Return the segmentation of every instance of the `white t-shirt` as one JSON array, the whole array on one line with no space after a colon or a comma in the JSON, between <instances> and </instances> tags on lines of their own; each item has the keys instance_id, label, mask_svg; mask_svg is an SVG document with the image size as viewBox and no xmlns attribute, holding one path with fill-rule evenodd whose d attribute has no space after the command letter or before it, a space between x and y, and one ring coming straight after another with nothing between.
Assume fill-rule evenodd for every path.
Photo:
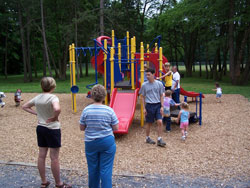
<instances>
[{"instance_id":1,"label":"white t-shirt","mask_svg":"<svg viewBox=\"0 0 250 188\"><path fill-rule=\"evenodd\" d=\"M221 88L217 88L216 93L217 94L222 94L222 89Z\"/></svg>"},{"instance_id":2,"label":"white t-shirt","mask_svg":"<svg viewBox=\"0 0 250 188\"><path fill-rule=\"evenodd\" d=\"M180 74L178 72L174 72L176 73L173 73L172 88L173 89L176 84L176 81L179 81L177 86L176 89L180 89Z\"/></svg>"},{"instance_id":3,"label":"white t-shirt","mask_svg":"<svg viewBox=\"0 0 250 188\"><path fill-rule=\"evenodd\" d=\"M50 129L60 129L60 122L58 121L51 122L47 124L46 122L49 118L53 117L54 113L53 107L52 104L54 102L59 102L59 101L58 97L52 94L48 93L44 93L35 97L29 101L29 104L31 104L35 106L36 108L38 121L38 125L43 126Z\"/></svg>"}]
</instances>

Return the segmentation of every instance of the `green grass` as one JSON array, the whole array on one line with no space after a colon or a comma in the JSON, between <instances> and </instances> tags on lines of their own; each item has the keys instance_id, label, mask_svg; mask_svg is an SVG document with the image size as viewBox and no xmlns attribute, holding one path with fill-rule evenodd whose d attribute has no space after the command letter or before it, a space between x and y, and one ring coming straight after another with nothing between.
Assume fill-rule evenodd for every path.
<instances>
[{"instance_id":1,"label":"green grass","mask_svg":"<svg viewBox=\"0 0 250 188\"><path fill-rule=\"evenodd\" d=\"M38 78L34 79L34 81L30 83L23 83L23 75L17 75L9 76L7 80L2 76L0 76L0 91L14 93L18 87L24 92L29 93L34 93L41 92L40 84L40 80L42 76L41 72ZM207 94L216 93L212 90L215 86L215 81L210 79L205 79L205 73L203 70L201 79L199 76L198 66L197 65L196 70L192 77L185 77L181 79L181 85L185 90L190 91L201 92ZM250 100L250 83L246 86L233 86L230 82L229 77L223 77L223 81L219 82L223 90L223 94L240 94L244 96ZM90 67L88 77L84 77L77 81L77 85L79 88L79 93L86 93L90 90L85 87L89 84L95 83L95 75L94 70ZM57 93L70 93L70 87L69 72L67 75L67 80L61 81L63 80L57 80L57 87L55 91ZM181 65L180 68L181 72L185 74L185 70ZM98 83L103 83L103 78L98 78Z\"/></svg>"},{"instance_id":2,"label":"green grass","mask_svg":"<svg viewBox=\"0 0 250 188\"><path fill-rule=\"evenodd\" d=\"M25 83L23 82L24 78L23 75L16 75L8 76L8 79L6 79L2 76L0 76L0 91L6 92L7 93L11 93L15 92L17 88L19 88L25 93L37 93L41 92L40 81L42 77L42 73L38 73L38 78L33 78L33 82ZM76 84L79 88L79 93L86 93L90 90L85 87L90 84L95 83L95 73L94 71L91 67L89 70L89 76L87 77L85 76L78 81L76 81ZM56 93L70 93L70 79L69 72L67 72L67 79L65 80L56 80L57 86L55 92ZM102 78L98 78L98 83L103 83L103 79Z\"/></svg>"}]
</instances>

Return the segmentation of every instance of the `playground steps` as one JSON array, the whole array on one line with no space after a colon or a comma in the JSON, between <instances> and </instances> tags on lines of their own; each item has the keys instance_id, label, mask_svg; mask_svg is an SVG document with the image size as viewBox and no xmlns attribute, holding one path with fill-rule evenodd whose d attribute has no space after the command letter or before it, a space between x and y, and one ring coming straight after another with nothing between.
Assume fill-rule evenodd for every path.
<instances>
[{"instance_id":1,"label":"playground steps","mask_svg":"<svg viewBox=\"0 0 250 188\"><path fill-rule=\"evenodd\" d=\"M125 90L130 90L131 88L131 86L130 81L121 81L123 82L119 82L115 84L115 88L119 88Z\"/></svg>"}]
</instances>

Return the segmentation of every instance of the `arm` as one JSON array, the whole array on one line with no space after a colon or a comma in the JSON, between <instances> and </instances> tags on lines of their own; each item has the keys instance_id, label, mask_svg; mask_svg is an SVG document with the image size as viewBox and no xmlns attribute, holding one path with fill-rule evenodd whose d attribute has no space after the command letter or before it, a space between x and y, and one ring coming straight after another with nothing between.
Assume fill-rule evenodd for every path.
<instances>
[{"instance_id":1,"label":"arm","mask_svg":"<svg viewBox=\"0 0 250 188\"><path fill-rule=\"evenodd\" d=\"M59 114L61 113L61 109L60 106L59 101L54 101L56 102L52 102L52 106L54 111L54 116L50 117L46 122L46 123L55 122L53 121L58 121Z\"/></svg>"},{"instance_id":2,"label":"arm","mask_svg":"<svg viewBox=\"0 0 250 188\"><path fill-rule=\"evenodd\" d=\"M176 121L177 125L180 121L181 113L182 113L181 110L178 115L178 117Z\"/></svg>"},{"instance_id":3,"label":"arm","mask_svg":"<svg viewBox=\"0 0 250 188\"><path fill-rule=\"evenodd\" d=\"M162 93L161 96L161 107L160 111L163 116L163 111L164 101L164 97Z\"/></svg>"},{"instance_id":4,"label":"arm","mask_svg":"<svg viewBox=\"0 0 250 188\"><path fill-rule=\"evenodd\" d=\"M80 128L81 131L85 131L86 127L86 125L80 124L79 128Z\"/></svg>"},{"instance_id":5,"label":"arm","mask_svg":"<svg viewBox=\"0 0 250 188\"><path fill-rule=\"evenodd\" d=\"M34 115L37 115L37 112L31 108L35 105L28 102L26 102L23 106L22 104L22 109L25 111Z\"/></svg>"},{"instance_id":6,"label":"arm","mask_svg":"<svg viewBox=\"0 0 250 188\"><path fill-rule=\"evenodd\" d=\"M160 77L155 78L158 80L163 78L171 74L171 71L168 71L168 72Z\"/></svg>"},{"instance_id":7,"label":"arm","mask_svg":"<svg viewBox=\"0 0 250 188\"><path fill-rule=\"evenodd\" d=\"M113 131L117 131L119 127L117 123L116 125L113 125L112 128Z\"/></svg>"},{"instance_id":8,"label":"arm","mask_svg":"<svg viewBox=\"0 0 250 188\"><path fill-rule=\"evenodd\" d=\"M146 115L147 114L145 106L146 105L145 100L145 96L141 95L141 98L143 106L144 114Z\"/></svg>"}]
</instances>

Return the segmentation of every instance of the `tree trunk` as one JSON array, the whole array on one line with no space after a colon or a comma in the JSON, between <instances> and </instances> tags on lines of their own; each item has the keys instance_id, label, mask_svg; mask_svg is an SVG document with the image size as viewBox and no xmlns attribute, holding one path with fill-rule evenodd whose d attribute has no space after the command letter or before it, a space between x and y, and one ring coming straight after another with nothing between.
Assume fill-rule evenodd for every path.
<instances>
[{"instance_id":1,"label":"tree trunk","mask_svg":"<svg viewBox=\"0 0 250 188\"><path fill-rule=\"evenodd\" d=\"M79 46L78 45L78 32L77 17L77 8L76 10L77 4L76 5L77 1L75 1L75 25L74 23L75 27L75 47ZM79 71L78 56L76 52L75 54L75 61L76 69L77 77L77 81L81 80L80 79ZM100 4L101 2L103 0L100 0Z\"/></svg>"},{"instance_id":2,"label":"tree trunk","mask_svg":"<svg viewBox=\"0 0 250 188\"><path fill-rule=\"evenodd\" d=\"M27 28L27 66L29 77L29 82L32 82L32 70L31 66L30 51L31 51L30 48L30 23L29 25L30 19L29 12L27 9L26 13L27 11L27 23L28 21Z\"/></svg>"},{"instance_id":3,"label":"tree trunk","mask_svg":"<svg viewBox=\"0 0 250 188\"><path fill-rule=\"evenodd\" d=\"M234 16L234 0L229 0L229 9L230 7L229 14L229 20L232 20L229 23L229 29L228 33L229 37L229 54L230 70L230 75L232 83L233 84L235 84L234 67L235 69L234 62L234 18L233 20Z\"/></svg>"},{"instance_id":4,"label":"tree trunk","mask_svg":"<svg viewBox=\"0 0 250 188\"><path fill-rule=\"evenodd\" d=\"M104 0L100 0L100 35L103 36L104 34L104 12L103 14L104 6Z\"/></svg>"},{"instance_id":5,"label":"tree trunk","mask_svg":"<svg viewBox=\"0 0 250 188\"><path fill-rule=\"evenodd\" d=\"M50 62L48 53L47 44L45 29L44 20L43 5L43 0L40 0L41 11L41 15L42 29L42 33L44 46L46 61L48 66L48 70L51 77L52 77L52 74Z\"/></svg>"},{"instance_id":6,"label":"tree trunk","mask_svg":"<svg viewBox=\"0 0 250 188\"><path fill-rule=\"evenodd\" d=\"M48 51L51 58L52 64L54 68L55 73L55 77L61 79L61 77L60 73L57 68L53 54L52 54L50 49L48 45L47 48L48 46Z\"/></svg>"},{"instance_id":7,"label":"tree trunk","mask_svg":"<svg viewBox=\"0 0 250 188\"><path fill-rule=\"evenodd\" d=\"M34 54L33 57L33 64L35 76L36 79L38 77L37 72L36 60L36 56Z\"/></svg>"},{"instance_id":8,"label":"tree trunk","mask_svg":"<svg viewBox=\"0 0 250 188\"><path fill-rule=\"evenodd\" d=\"M23 62L24 74L24 82L27 82L28 81L27 76L27 61L26 48L25 41L24 32L22 18L21 4L21 0L19 0L18 5L18 12L19 18L20 30L22 45Z\"/></svg>"},{"instance_id":9,"label":"tree trunk","mask_svg":"<svg viewBox=\"0 0 250 188\"><path fill-rule=\"evenodd\" d=\"M9 36L8 27L8 23L7 21L6 30L5 45L5 51L4 66L4 72L5 78L6 80L8 75L7 70L8 56L8 34Z\"/></svg>"},{"instance_id":10,"label":"tree trunk","mask_svg":"<svg viewBox=\"0 0 250 188\"><path fill-rule=\"evenodd\" d=\"M206 59L205 63L206 71L206 79L210 78L209 77L208 66L209 61L208 52L208 45L206 41Z\"/></svg>"},{"instance_id":11,"label":"tree trunk","mask_svg":"<svg viewBox=\"0 0 250 188\"><path fill-rule=\"evenodd\" d=\"M46 59L45 50L43 45L43 75L44 77L47 76L47 72Z\"/></svg>"},{"instance_id":12,"label":"tree trunk","mask_svg":"<svg viewBox=\"0 0 250 188\"><path fill-rule=\"evenodd\" d=\"M196 30L190 33L190 37L189 46L187 47L186 41L185 43L186 37L184 33L184 48L185 48L187 49L184 49L185 55L185 61L184 61L186 69L187 76L192 76L192 66L194 62L195 56L196 43L197 41L198 32L197 28Z\"/></svg>"}]
</instances>

